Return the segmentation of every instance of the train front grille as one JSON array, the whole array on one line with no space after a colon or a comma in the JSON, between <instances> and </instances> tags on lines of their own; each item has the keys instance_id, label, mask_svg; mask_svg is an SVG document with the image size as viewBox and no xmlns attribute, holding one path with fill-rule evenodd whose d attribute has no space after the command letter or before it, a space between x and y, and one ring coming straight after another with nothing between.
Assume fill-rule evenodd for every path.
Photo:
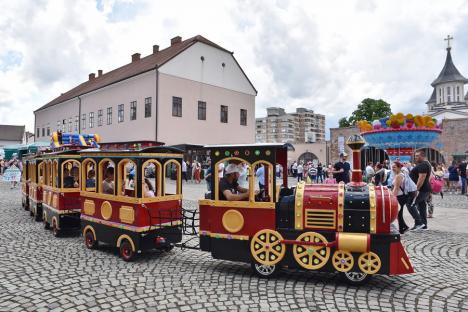
<instances>
[{"instance_id":1,"label":"train front grille","mask_svg":"<svg viewBox=\"0 0 468 312\"><path fill-rule=\"evenodd\" d=\"M305 209L305 227L310 228L331 229L335 229L336 225L336 213L334 210L316 209Z\"/></svg>"}]
</instances>

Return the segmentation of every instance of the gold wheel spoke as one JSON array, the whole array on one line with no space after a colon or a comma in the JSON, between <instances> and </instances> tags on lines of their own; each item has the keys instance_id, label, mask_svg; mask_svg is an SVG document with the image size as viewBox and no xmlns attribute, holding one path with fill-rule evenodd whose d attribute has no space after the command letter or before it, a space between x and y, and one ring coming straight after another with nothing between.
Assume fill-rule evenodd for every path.
<instances>
[{"instance_id":1,"label":"gold wheel spoke","mask_svg":"<svg viewBox=\"0 0 468 312\"><path fill-rule=\"evenodd\" d=\"M313 255L318 258L322 261L326 260L325 259L325 256L323 256L319 253L316 251L314 251L312 255Z\"/></svg>"},{"instance_id":2,"label":"gold wheel spoke","mask_svg":"<svg viewBox=\"0 0 468 312\"><path fill-rule=\"evenodd\" d=\"M302 252L298 252L297 255L299 257L300 257L304 256L307 252L307 251L305 248Z\"/></svg>"},{"instance_id":3,"label":"gold wheel spoke","mask_svg":"<svg viewBox=\"0 0 468 312\"><path fill-rule=\"evenodd\" d=\"M281 254L282 253L273 249L271 249L270 252L279 257Z\"/></svg>"},{"instance_id":4,"label":"gold wheel spoke","mask_svg":"<svg viewBox=\"0 0 468 312\"><path fill-rule=\"evenodd\" d=\"M255 252L257 255L267 250L265 248L263 245L261 248L255 251Z\"/></svg>"},{"instance_id":5,"label":"gold wheel spoke","mask_svg":"<svg viewBox=\"0 0 468 312\"><path fill-rule=\"evenodd\" d=\"M276 242L271 243L271 247L273 247L281 243L279 239L275 241Z\"/></svg>"}]
</instances>

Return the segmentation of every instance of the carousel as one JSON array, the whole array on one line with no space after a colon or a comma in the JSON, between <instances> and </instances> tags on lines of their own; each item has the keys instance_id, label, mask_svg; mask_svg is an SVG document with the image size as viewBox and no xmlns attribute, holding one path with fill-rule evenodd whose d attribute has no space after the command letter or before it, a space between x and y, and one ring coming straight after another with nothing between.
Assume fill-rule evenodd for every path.
<instances>
[{"instance_id":1,"label":"carousel","mask_svg":"<svg viewBox=\"0 0 468 312\"><path fill-rule=\"evenodd\" d=\"M418 149L431 147L438 139L442 131L441 124L435 119L430 116L406 114L399 113L381 119L372 121L361 120L357 124L362 136L368 145L385 151L388 154L390 162L398 160L404 162L411 162L413 153Z\"/></svg>"}]
</instances>

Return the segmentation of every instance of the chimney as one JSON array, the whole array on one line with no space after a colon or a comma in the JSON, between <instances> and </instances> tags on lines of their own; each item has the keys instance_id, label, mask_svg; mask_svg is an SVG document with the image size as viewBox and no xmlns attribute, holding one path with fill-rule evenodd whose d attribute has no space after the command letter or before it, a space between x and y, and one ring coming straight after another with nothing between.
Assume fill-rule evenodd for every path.
<instances>
[{"instance_id":1,"label":"chimney","mask_svg":"<svg viewBox=\"0 0 468 312\"><path fill-rule=\"evenodd\" d=\"M101 70L98 70L98 77L101 77L103 74L103 70L99 69Z\"/></svg>"},{"instance_id":2,"label":"chimney","mask_svg":"<svg viewBox=\"0 0 468 312\"><path fill-rule=\"evenodd\" d=\"M134 62L140 60L140 55L142 54L138 53L136 53L132 55L132 62Z\"/></svg>"},{"instance_id":3,"label":"chimney","mask_svg":"<svg viewBox=\"0 0 468 312\"><path fill-rule=\"evenodd\" d=\"M158 51L159 53L159 45L153 45L153 54L157 53Z\"/></svg>"},{"instance_id":4,"label":"chimney","mask_svg":"<svg viewBox=\"0 0 468 312\"><path fill-rule=\"evenodd\" d=\"M181 42L182 40L183 39L179 36L177 36L171 39L171 46L175 45L176 44Z\"/></svg>"},{"instance_id":5,"label":"chimney","mask_svg":"<svg viewBox=\"0 0 468 312\"><path fill-rule=\"evenodd\" d=\"M361 159L361 148L366 144L362 136L356 134L349 137L346 143L351 150L352 150L353 166L351 184L357 186L361 186L366 184L362 182Z\"/></svg>"},{"instance_id":6,"label":"chimney","mask_svg":"<svg viewBox=\"0 0 468 312\"><path fill-rule=\"evenodd\" d=\"M91 80L95 79L95 73L90 73L89 76L89 80Z\"/></svg>"}]
</instances>

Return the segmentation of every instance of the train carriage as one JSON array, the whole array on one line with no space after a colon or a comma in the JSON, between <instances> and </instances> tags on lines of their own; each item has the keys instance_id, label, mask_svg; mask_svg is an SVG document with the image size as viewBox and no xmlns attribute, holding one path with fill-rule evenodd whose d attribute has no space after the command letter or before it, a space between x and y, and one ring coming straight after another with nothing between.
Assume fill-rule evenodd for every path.
<instances>
[{"instance_id":1,"label":"train carriage","mask_svg":"<svg viewBox=\"0 0 468 312\"><path fill-rule=\"evenodd\" d=\"M29 190L28 194L30 215L37 221L42 221L42 212L43 186L44 182L43 178L44 174L44 170L45 165L40 157L36 156L29 159L28 163L29 179L29 184L28 182Z\"/></svg>"},{"instance_id":2,"label":"train carriage","mask_svg":"<svg viewBox=\"0 0 468 312\"><path fill-rule=\"evenodd\" d=\"M43 195L42 208L42 219L45 229L51 228L54 236L60 236L63 232L70 231L76 231L80 229L80 190L79 186L80 180L81 165L79 161L80 157L77 150L65 150L41 155L42 165L43 169L39 174L39 180L43 181L42 186Z\"/></svg>"},{"instance_id":3,"label":"train carriage","mask_svg":"<svg viewBox=\"0 0 468 312\"><path fill-rule=\"evenodd\" d=\"M340 272L345 279L351 283L364 283L374 274L384 274L391 275L413 273L413 268L401 243L399 233L393 233L390 224L397 218L398 204L393 194L387 188L361 182L361 169L356 167L353 171L353 182L348 184L328 185L298 183L296 188L288 188L286 174L281 181L275 177L275 166L280 165L286 170L288 144L258 144L241 146L207 146L212 162L212 178L213 192L208 195L206 199L199 201L200 215L200 246L202 250L210 252L214 258L251 263L254 270L259 276L268 277L276 273L279 267L331 272ZM223 198L220 176L222 165L226 168L230 163L248 169L247 200L229 201ZM348 143L353 150L353 156L359 164L359 149L365 143L357 137L352 137ZM255 179L255 172L261 168L263 178Z\"/></svg>"},{"instance_id":4,"label":"train carriage","mask_svg":"<svg viewBox=\"0 0 468 312\"><path fill-rule=\"evenodd\" d=\"M82 165L81 194L82 199L81 214L82 230L86 246L91 249L96 247L98 242L103 242L119 248L121 257L126 261L130 261L140 252L152 249L158 249L169 250L182 239L181 225L182 221L182 196L181 163L183 159L183 152L179 149L162 146L155 146L136 150L88 150L80 152Z\"/></svg>"}]
</instances>

